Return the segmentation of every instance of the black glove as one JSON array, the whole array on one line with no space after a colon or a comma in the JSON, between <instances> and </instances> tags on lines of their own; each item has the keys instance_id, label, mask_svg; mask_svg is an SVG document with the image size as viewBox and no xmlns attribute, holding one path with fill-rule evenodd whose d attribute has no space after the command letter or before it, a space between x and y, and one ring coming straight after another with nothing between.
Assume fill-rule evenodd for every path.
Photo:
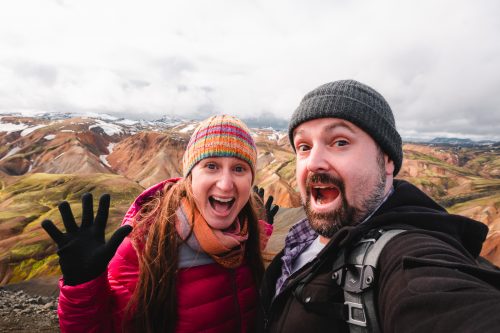
<instances>
[{"instance_id":1,"label":"black glove","mask_svg":"<svg viewBox=\"0 0 500 333\"><path fill-rule=\"evenodd\" d=\"M274 217L277 213L279 209L279 205L273 205L273 199L274 201L273 195L269 196L265 204L266 216L267 220L266 222L272 225L274 222ZM260 188L254 185L253 189L256 194L261 198L262 202L264 202L264 188Z\"/></svg>"},{"instance_id":2,"label":"black glove","mask_svg":"<svg viewBox=\"0 0 500 333\"><path fill-rule=\"evenodd\" d=\"M132 227L128 225L118 228L106 244L104 233L108 216L110 201L110 197L108 193L101 196L97 213L94 221L93 208L93 199L91 193L85 193L82 197L82 222L80 227L77 226L69 204L66 200L58 206L64 225L66 229L66 233L61 232L50 220L44 220L41 225L58 246L59 261L65 284L74 286L94 279L104 272L109 262L114 255L118 247L126 236L131 232Z\"/></svg>"}]
</instances>

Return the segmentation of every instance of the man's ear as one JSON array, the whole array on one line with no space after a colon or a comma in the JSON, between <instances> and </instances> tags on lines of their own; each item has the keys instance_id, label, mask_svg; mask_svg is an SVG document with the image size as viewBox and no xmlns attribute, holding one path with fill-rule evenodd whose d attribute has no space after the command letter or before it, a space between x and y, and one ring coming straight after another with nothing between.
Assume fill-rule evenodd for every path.
<instances>
[{"instance_id":1,"label":"man's ear","mask_svg":"<svg viewBox=\"0 0 500 333\"><path fill-rule=\"evenodd\" d=\"M384 154L385 170L387 176L392 176L394 172L395 168L394 162L390 158L387 154Z\"/></svg>"}]
</instances>

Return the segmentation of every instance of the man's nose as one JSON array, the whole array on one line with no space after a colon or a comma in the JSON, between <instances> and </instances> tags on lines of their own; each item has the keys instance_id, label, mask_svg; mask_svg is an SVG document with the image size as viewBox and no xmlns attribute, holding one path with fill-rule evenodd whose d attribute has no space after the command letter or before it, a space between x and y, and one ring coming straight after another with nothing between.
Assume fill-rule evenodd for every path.
<instances>
[{"instance_id":1,"label":"man's nose","mask_svg":"<svg viewBox=\"0 0 500 333\"><path fill-rule=\"evenodd\" d=\"M223 170L223 172L221 172L219 177L217 181L217 187L218 187L223 191L228 192L232 190L234 185L233 178L229 170Z\"/></svg>"},{"instance_id":2,"label":"man's nose","mask_svg":"<svg viewBox=\"0 0 500 333\"><path fill-rule=\"evenodd\" d=\"M328 153L326 150L319 146L314 146L316 147L311 148L311 150L308 157L307 163L307 167L308 171L312 172L316 172L327 171L329 168L329 164L326 158Z\"/></svg>"}]
</instances>

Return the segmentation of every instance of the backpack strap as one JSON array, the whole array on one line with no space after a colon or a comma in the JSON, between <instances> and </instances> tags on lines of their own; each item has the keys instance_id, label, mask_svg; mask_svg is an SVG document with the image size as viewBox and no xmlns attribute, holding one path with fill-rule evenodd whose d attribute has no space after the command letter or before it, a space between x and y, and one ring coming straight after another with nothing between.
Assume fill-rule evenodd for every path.
<instances>
[{"instance_id":1,"label":"backpack strap","mask_svg":"<svg viewBox=\"0 0 500 333\"><path fill-rule=\"evenodd\" d=\"M376 269L379 257L386 244L394 237L407 230L399 229L393 229L391 230L379 230L375 233L371 233L356 243L349 249L343 249L334 264L332 278L344 291L344 306L345 316L351 333L381 332L377 317L377 312L374 297L373 287L376 281Z\"/></svg>"}]
</instances>

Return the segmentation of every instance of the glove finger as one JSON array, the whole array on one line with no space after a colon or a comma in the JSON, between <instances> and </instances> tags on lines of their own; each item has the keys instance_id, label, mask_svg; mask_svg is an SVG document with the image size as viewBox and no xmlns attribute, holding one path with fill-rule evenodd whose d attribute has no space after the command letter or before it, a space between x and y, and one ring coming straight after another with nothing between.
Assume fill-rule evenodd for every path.
<instances>
[{"instance_id":1,"label":"glove finger","mask_svg":"<svg viewBox=\"0 0 500 333\"><path fill-rule=\"evenodd\" d=\"M259 188L258 193L258 195L262 198L260 199L264 200L264 188Z\"/></svg>"},{"instance_id":2,"label":"glove finger","mask_svg":"<svg viewBox=\"0 0 500 333\"><path fill-rule=\"evenodd\" d=\"M279 210L280 207L277 205L273 205L273 206L270 211L270 215L271 213L273 217L276 215Z\"/></svg>"},{"instance_id":3,"label":"glove finger","mask_svg":"<svg viewBox=\"0 0 500 333\"><path fill-rule=\"evenodd\" d=\"M104 233L106 226L109 213L110 199L110 195L108 194L103 194L100 198L97 213L95 217L95 221L94 221L97 233L100 235L100 234L104 235Z\"/></svg>"},{"instance_id":4,"label":"glove finger","mask_svg":"<svg viewBox=\"0 0 500 333\"><path fill-rule=\"evenodd\" d=\"M67 233L74 233L78 231L78 227L76 223L70 206L68 202L67 201L63 201L58 207L59 210Z\"/></svg>"},{"instance_id":5,"label":"glove finger","mask_svg":"<svg viewBox=\"0 0 500 333\"><path fill-rule=\"evenodd\" d=\"M64 234L55 226L51 220L43 220L41 224L42 227L48 234L58 246L62 245L63 240L64 238Z\"/></svg>"},{"instance_id":6,"label":"glove finger","mask_svg":"<svg viewBox=\"0 0 500 333\"><path fill-rule=\"evenodd\" d=\"M129 225L125 225L116 230L109 240L105 245L105 251L104 249L106 259L109 260L113 257L117 249L127 235L129 235L133 228Z\"/></svg>"},{"instance_id":7,"label":"glove finger","mask_svg":"<svg viewBox=\"0 0 500 333\"><path fill-rule=\"evenodd\" d=\"M81 228L84 229L89 228L93 223L93 197L91 193L84 193L82 197L82 221Z\"/></svg>"},{"instance_id":8,"label":"glove finger","mask_svg":"<svg viewBox=\"0 0 500 333\"><path fill-rule=\"evenodd\" d=\"M270 195L267 200L265 204L265 207L268 212L271 209L272 203L274 199L272 195Z\"/></svg>"}]
</instances>

